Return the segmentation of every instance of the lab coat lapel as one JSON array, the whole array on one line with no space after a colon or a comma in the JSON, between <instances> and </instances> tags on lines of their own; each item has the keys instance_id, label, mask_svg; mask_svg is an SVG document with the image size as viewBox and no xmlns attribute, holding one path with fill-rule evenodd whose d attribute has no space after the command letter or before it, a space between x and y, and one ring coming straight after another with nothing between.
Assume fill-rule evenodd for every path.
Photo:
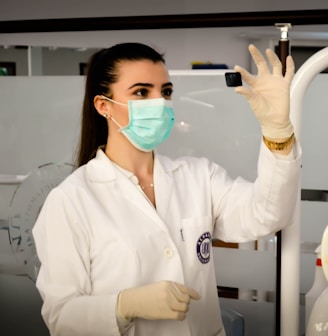
<instances>
[{"instance_id":1,"label":"lab coat lapel","mask_svg":"<svg viewBox=\"0 0 328 336\"><path fill-rule=\"evenodd\" d=\"M124 187L125 193L124 191L124 196L127 202L131 202L132 203L141 210L148 216L152 218L152 220L156 222L163 227L163 223L157 213L156 210L151 203L138 187L137 185L134 185L134 183L128 179L124 178L126 177L121 176L117 181L117 183L121 183Z\"/></svg>"},{"instance_id":2,"label":"lab coat lapel","mask_svg":"<svg viewBox=\"0 0 328 336\"><path fill-rule=\"evenodd\" d=\"M158 215L165 221L169 207L169 205L171 198L174 186L173 172L176 166L171 160L167 158L157 154L155 155L154 176L155 195L156 201L156 206Z\"/></svg>"},{"instance_id":3,"label":"lab coat lapel","mask_svg":"<svg viewBox=\"0 0 328 336\"><path fill-rule=\"evenodd\" d=\"M156 210L145 196L131 180L117 169L102 151L98 149L96 158L88 163L88 175L93 185L94 191L98 193L100 201L106 200L106 190L108 190L108 183L112 184L112 188L116 188L125 200L132 203L150 217L162 227L166 229L166 225L164 224ZM103 208L107 208L106 203Z\"/></svg>"},{"instance_id":4,"label":"lab coat lapel","mask_svg":"<svg viewBox=\"0 0 328 336\"><path fill-rule=\"evenodd\" d=\"M144 195L136 188L133 189L138 193L132 191L130 195L128 193L125 195L127 199L141 209L162 227L167 231L167 226L165 223L174 186L173 171L179 166L175 162L168 158L155 153L154 172L154 187L156 203L156 210L148 200L145 195Z\"/></svg>"}]
</instances>

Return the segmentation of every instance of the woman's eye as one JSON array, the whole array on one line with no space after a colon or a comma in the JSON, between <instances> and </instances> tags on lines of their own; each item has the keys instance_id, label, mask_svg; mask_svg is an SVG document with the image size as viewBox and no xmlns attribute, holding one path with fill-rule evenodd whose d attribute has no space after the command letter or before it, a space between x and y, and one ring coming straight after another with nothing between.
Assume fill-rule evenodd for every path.
<instances>
[{"instance_id":1,"label":"woman's eye","mask_svg":"<svg viewBox=\"0 0 328 336\"><path fill-rule=\"evenodd\" d=\"M135 92L136 95L142 97L146 97L148 92L148 90L144 88L143 89L139 89L139 90Z\"/></svg>"},{"instance_id":2,"label":"woman's eye","mask_svg":"<svg viewBox=\"0 0 328 336\"><path fill-rule=\"evenodd\" d=\"M166 89L162 91L164 92L162 93L164 97L171 97L173 93L173 89L169 88Z\"/></svg>"}]
</instances>

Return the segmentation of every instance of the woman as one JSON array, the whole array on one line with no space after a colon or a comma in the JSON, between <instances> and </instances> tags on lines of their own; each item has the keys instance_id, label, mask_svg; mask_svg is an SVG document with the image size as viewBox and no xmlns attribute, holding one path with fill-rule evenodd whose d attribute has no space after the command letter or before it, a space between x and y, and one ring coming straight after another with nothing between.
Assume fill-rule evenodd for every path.
<instances>
[{"instance_id":1,"label":"woman","mask_svg":"<svg viewBox=\"0 0 328 336\"><path fill-rule=\"evenodd\" d=\"M260 52L251 44L249 50L258 68L258 76L254 77L241 67L235 67L248 87L240 86L235 90L247 98L262 127L263 136L258 163L258 178L252 183L239 179L233 181L222 167L205 159L183 158L172 160L155 152L156 147L169 136L174 123L174 114L171 102L173 87L162 55L146 45L135 43L122 43L96 53L89 62L84 101L82 128L78 164L79 168L49 194L33 231L41 266L37 281L37 286L44 301L42 315L52 335L127 335L158 336L165 335L194 336L225 335L220 315L213 261L211 256L211 238L237 242L250 241L281 229L291 222L296 201L300 167L300 148L296 145L289 116L289 89L294 71L293 59L288 56L286 76L281 75L281 62L271 50L266 51L273 70L271 75L267 64Z\"/></svg>"}]
</instances>

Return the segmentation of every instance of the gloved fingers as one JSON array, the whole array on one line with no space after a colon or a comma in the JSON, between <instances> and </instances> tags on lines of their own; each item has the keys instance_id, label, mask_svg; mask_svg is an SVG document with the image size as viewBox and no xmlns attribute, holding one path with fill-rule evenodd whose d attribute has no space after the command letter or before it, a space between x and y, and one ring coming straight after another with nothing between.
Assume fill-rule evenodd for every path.
<instances>
[{"instance_id":1,"label":"gloved fingers","mask_svg":"<svg viewBox=\"0 0 328 336\"><path fill-rule=\"evenodd\" d=\"M172 310L180 312L187 312L189 307L189 304L191 300L191 298L194 299L198 300L200 297L199 293L196 291L183 285L178 283L173 282L171 283L170 294L171 292L170 306Z\"/></svg>"},{"instance_id":2,"label":"gloved fingers","mask_svg":"<svg viewBox=\"0 0 328 336\"><path fill-rule=\"evenodd\" d=\"M170 306L171 309L175 312L185 313L188 311L190 300L190 296L186 293L181 291L184 290L184 286L180 284L176 283L173 282L171 288L171 299L169 300Z\"/></svg>"},{"instance_id":3,"label":"gloved fingers","mask_svg":"<svg viewBox=\"0 0 328 336\"><path fill-rule=\"evenodd\" d=\"M234 89L235 92L240 94L244 96L248 101L254 93L247 87L243 86L239 86Z\"/></svg>"},{"instance_id":4,"label":"gloved fingers","mask_svg":"<svg viewBox=\"0 0 328 336\"><path fill-rule=\"evenodd\" d=\"M191 298L195 300L199 300L200 298L200 294L195 290L191 288L187 287L184 285L178 283L174 283L175 286L178 291L183 294L187 296L188 296L189 300Z\"/></svg>"},{"instance_id":5,"label":"gloved fingers","mask_svg":"<svg viewBox=\"0 0 328 336\"><path fill-rule=\"evenodd\" d=\"M184 286L180 284L172 282L171 292L172 296L172 303L182 307L181 309L182 309L181 311L185 311L183 308L183 306L188 305L190 301L190 298L188 294L183 291L183 288ZM181 303L182 305L179 304Z\"/></svg>"},{"instance_id":6,"label":"gloved fingers","mask_svg":"<svg viewBox=\"0 0 328 336\"><path fill-rule=\"evenodd\" d=\"M191 288L188 288L188 295L189 295L191 299L195 300L199 300L201 297L199 293L195 290Z\"/></svg>"},{"instance_id":7,"label":"gloved fingers","mask_svg":"<svg viewBox=\"0 0 328 336\"><path fill-rule=\"evenodd\" d=\"M186 312L175 311L171 310L169 315L165 318L161 318L164 319L168 319L181 321L185 319L186 317Z\"/></svg>"},{"instance_id":8,"label":"gloved fingers","mask_svg":"<svg viewBox=\"0 0 328 336\"><path fill-rule=\"evenodd\" d=\"M294 75L295 70L295 66L294 61L291 55L288 55L286 59L286 70L284 78L286 79L289 84L290 84Z\"/></svg>"},{"instance_id":9,"label":"gloved fingers","mask_svg":"<svg viewBox=\"0 0 328 336\"><path fill-rule=\"evenodd\" d=\"M272 74L275 76L282 76L282 64L280 60L274 51L270 49L266 49L266 54L269 61L272 67Z\"/></svg>"},{"instance_id":10,"label":"gloved fingers","mask_svg":"<svg viewBox=\"0 0 328 336\"><path fill-rule=\"evenodd\" d=\"M250 86L253 86L255 84L256 80L256 78L245 69L240 66L236 65L234 68L234 71L239 72L241 75L243 81Z\"/></svg>"},{"instance_id":11,"label":"gloved fingers","mask_svg":"<svg viewBox=\"0 0 328 336\"><path fill-rule=\"evenodd\" d=\"M171 309L176 312L181 312L186 313L188 311L189 305L190 300L189 300L186 302L182 302L175 298L175 299L171 301L170 308Z\"/></svg>"},{"instance_id":12,"label":"gloved fingers","mask_svg":"<svg viewBox=\"0 0 328 336\"><path fill-rule=\"evenodd\" d=\"M267 62L261 52L252 44L250 44L248 48L253 60L257 67L259 75L269 73L269 68Z\"/></svg>"},{"instance_id":13,"label":"gloved fingers","mask_svg":"<svg viewBox=\"0 0 328 336\"><path fill-rule=\"evenodd\" d=\"M182 312L176 312L175 319L176 320L181 321L185 319L186 317L186 313Z\"/></svg>"},{"instance_id":14,"label":"gloved fingers","mask_svg":"<svg viewBox=\"0 0 328 336\"><path fill-rule=\"evenodd\" d=\"M168 319L183 320L186 316L191 298L199 299L199 294L195 291L184 286L184 285L169 281L162 281L158 283L154 283L140 287L125 289L119 293L117 303L117 315L128 320L137 317L153 320L160 319Z\"/></svg>"},{"instance_id":15,"label":"gloved fingers","mask_svg":"<svg viewBox=\"0 0 328 336\"><path fill-rule=\"evenodd\" d=\"M185 303L177 302L176 302L169 308L171 308L172 314L173 315L175 319L180 319L185 317L189 309L189 305Z\"/></svg>"}]
</instances>

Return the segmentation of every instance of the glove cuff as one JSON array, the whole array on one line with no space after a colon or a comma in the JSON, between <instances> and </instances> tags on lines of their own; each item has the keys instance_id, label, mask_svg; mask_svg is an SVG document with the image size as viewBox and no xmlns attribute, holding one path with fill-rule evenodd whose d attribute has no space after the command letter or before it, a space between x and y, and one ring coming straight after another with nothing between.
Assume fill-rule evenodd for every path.
<instances>
[{"instance_id":1,"label":"glove cuff","mask_svg":"<svg viewBox=\"0 0 328 336\"><path fill-rule=\"evenodd\" d=\"M133 320L133 318L128 315L130 315L128 311L125 311L124 303L121 302L125 299L121 296L124 295L124 291L118 294L116 309L116 315L119 320L127 322L132 322Z\"/></svg>"},{"instance_id":2,"label":"glove cuff","mask_svg":"<svg viewBox=\"0 0 328 336\"><path fill-rule=\"evenodd\" d=\"M288 138L294 133L294 129L293 126L289 120L285 125L282 125L279 127L271 125L262 126L262 133L264 137L272 139L281 139Z\"/></svg>"}]
</instances>

